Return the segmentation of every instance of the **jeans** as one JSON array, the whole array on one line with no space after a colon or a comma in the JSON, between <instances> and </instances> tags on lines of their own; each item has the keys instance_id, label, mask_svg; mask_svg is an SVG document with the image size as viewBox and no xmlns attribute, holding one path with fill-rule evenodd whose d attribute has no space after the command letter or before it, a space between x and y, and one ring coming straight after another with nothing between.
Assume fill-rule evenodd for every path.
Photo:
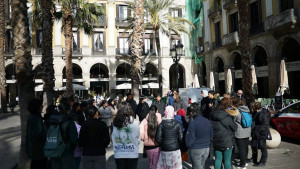
<instances>
[{"instance_id":1,"label":"jeans","mask_svg":"<svg viewBox=\"0 0 300 169\"><path fill-rule=\"evenodd\" d=\"M239 152L240 160L240 164L241 166L245 166L247 157L248 157L248 150L249 138L236 138L236 142Z\"/></svg>"},{"instance_id":2,"label":"jeans","mask_svg":"<svg viewBox=\"0 0 300 169\"><path fill-rule=\"evenodd\" d=\"M215 156L216 156L214 169L221 169L221 166L223 158L224 158L224 169L231 169L231 162L232 148L227 149L222 151L220 150L215 150Z\"/></svg>"},{"instance_id":3,"label":"jeans","mask_svg":"<svg viewBox=\"0 0 300 169\"><path fill-rule=\"evenodd\" d=\"M61 156L63 157L57 158L51 158L52 168L55 169L72 169L74 168L75 160L74 156L74 152L70 153L72 152L66 152Z\"/></svg>"},{"instance_id":4,"label":"jeans","mask_svg":"<svg viewBox=\"0 0 300 169\"><path fill-rule=\"evenodd\" d=\"M115 159L116 164L117 168L118 169L137 169L138 159L139 158L118 158L120 159Z\"/></svg>"},{"instance_id":5,"label":"jeans","mask_svg":"<svg viewBox=\"0 0 300 169\"><path fill-rule=\"evenodd\" d=\"M263 142L263 146L259 146L261 151L261 158L259 162L261 163L266 164L268 155L266 144L265 145L266 140L261 140L259 141ZM253 162L256 163L259 161L257 161L258 155L258 147L256 146L252 146L252 154Z\"/></svg>"},{"instance_id":6,"label":"jeans","mask_svg":"<svg viewBox=\"0 0 300 169\"><path fill-rule=\"evenodd\" d=\"M105 155L101 155L103 156L83 156L82 159L84 169L106 169L106 159Z\"/></svg>"},{"instance_id":7,"label":"jeans","mask_svg":"<svg viewBox=\"0 0 300 169\"><path fill-rule=\"evenodd\" d=\"M192 164L192 167L195 169L204 169L205 167L205 162L208 157L210 148L204 148L202 149L190 149L188 150L188 154Z\"/></svg>"},{"instance_id":8,"label":"jeans","mask_svg":"<svg viewBox=\"0 0 300 169\"><path fill-rule=\"evenodd\" d=\"M31 161L30 169L46 169L47 164L47 160L45 157L44 159L32 160Z\"/></svg>"}]
</instances>

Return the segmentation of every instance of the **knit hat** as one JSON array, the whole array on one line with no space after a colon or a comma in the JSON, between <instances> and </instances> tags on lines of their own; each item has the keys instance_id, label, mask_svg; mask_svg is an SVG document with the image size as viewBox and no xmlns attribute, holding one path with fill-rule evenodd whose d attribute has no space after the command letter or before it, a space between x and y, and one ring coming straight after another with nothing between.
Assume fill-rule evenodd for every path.
<instances>
[{"instance_id":1,"label":"knit hat","mask_svg":"<svg viewBox=\"0 0 300 169\"><path fill-rule=\"evenodd\" d=\"M175 114L174 109L172 106L167 106L164 113L165 114L165 118L169 119L173 119Z\"/></svg>"},{"instance_id":2,"label":"knit hat","mask_svg":"<svg viewBox=\"0 0 300 169\"><path fill-rule=\"evenodd\" d=\"M186 113L184 109L180 109L177 111L177 115L185 117L186 115Z\"/></svg>"}]
</instances>

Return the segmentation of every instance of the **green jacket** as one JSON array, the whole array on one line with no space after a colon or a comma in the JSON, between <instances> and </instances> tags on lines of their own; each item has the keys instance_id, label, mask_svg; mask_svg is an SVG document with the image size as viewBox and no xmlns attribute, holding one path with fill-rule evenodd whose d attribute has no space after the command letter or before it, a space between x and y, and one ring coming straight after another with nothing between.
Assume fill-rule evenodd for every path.
<instances>
[{"instance_id":1,"label":"green jacket","mask_svg":"<svg viewBox=\"0 0 300 169\"><path fill-rule=\"evenodd\" d=\"M46 128L44 124L43 123L42 117L37 115L31 114L30 114L27 121L27 151L29 158L34 159L41 159L45 158L44 155L44 150L43 148L45 143L46 135Z\"/></svg>"}]
</instances>

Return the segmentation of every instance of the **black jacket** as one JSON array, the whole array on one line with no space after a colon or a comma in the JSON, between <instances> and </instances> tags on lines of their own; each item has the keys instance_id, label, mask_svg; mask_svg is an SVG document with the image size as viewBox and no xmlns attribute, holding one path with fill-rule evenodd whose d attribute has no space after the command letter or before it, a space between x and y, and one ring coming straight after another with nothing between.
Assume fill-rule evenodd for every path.
<instances>
[{"instance_id":1,"label":"black jacket","mask_svg":"<svg viewBox=\"0 0 300 169\"><path fill-rule=\"evenodd\" d=\"M164 113L166 106L166 104L162 101L158 102L157 99L152 105L156 106L158 110L158 112L162 115L160 116L164 117Z\"/></svg>"},{"instance_id":2,"label":"black jacket","mask_svg":"<svg viewBox=\"0 0 300 169\"><path fill-rule=\"evenodd\" d=\"M132 99L130 100L127 99L126 102L129 103L129 104L131 107L133 111L134 112L135 112L137 108L137 104L135 100Z\"/></svg>"},{"instance_id":3,"label":"black jacket","mask_svg":"<svg viewBox=\"0 0 300 169\"><path fill-rule=\"evenodd\" d=\"M266 140L268 135L269 130L270 114L268 110L263 109L262 111L258 112L256 112L253 116L254 128L253 126L252 135L253 139L262 140Z\"/></svg>"},{"instance_id":4,"label":"black jacket","mask_svg":"<svg viewBox=\"0 0 300 169\"><path fill-rule=\"evenodd\" d=\"M180 98L178 101L178 103L175 99L173 104L174 110L174 111L178 111L180 109L184 109L187 114L187 106L184 101Z\"/></svg>"},{"instance_id":5,"label":"black jacket","mask_svg":"<svg viewBox=\"0 0 300 169\"><path fill-rule=\"evenodd\" d=\"M210 117L211 119L211 123L213 127L213 131L214 135L213 139L214 143L214 148L218 150L224 150L233 146L234 146L234 133L237 129L237 126L233 119L233 117L229 114L227 112L218 110L219 111L216 111L212 112Z\"/></svg>"},{"instance_id":6,"label":"black jacket","mask_svg":"<svg viewBox=\"0 0 300 169\"><path fill-rule=\"evenodd\" d=\"M149 112L149 107L147 103L146 102L144 103L140 102L137 107L135 113L137 115L138 115L140 123L143 119L145 119L147 115Z\"/></svg>"},{"instance_id":7,"label":"black jacket","mask_svg":"<svg viewBox=\"0 0 300 169\"><path fill-rule=\"evenodd\" d=\"M105 154L106 152L105 148L109 145L110 140L108 128L105 122L104 122L99 119L90 118L84 125L83 125L80 131L79 141L78 142L79 146L83 147L83 156L100 156Z\"/></svg>"},{"instance_id":8,"label":"black jacket","mask_svg":"<svg viewBox=\"0 0 300 169\"><path fill-rule=\"evenodd\" d=\"M216 99L211 99L208 97L206 97L202 99L201 102L201 106L202 116L209 119L210 117L210 113L212 112L213 108L217 107L218 105L218 100ZM212 108L211 106L210 108L209 104L213 104Z\"/></svg>"},{"instance_id":9,"label":"black jacket","mask_svg":"<svg viewBox=\"0 0 300 169\"><path fill-rule=\"evenodd\" d=\"M183 137L183 133L180 125L176 120L172 119L165 119L167 120L163 120L158 127L156 133L156 141L160 144L162 152L163 151L175 151L180 149L180 145L182 141Z\"/></svg>"}]
</instances>

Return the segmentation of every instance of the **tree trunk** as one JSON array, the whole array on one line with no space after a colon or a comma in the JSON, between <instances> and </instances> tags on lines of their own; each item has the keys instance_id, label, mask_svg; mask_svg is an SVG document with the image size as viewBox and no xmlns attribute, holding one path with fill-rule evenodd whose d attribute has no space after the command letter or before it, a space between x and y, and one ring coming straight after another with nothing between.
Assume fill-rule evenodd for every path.
<instances>
[{"instance_id":1,"label":"tree trunk","mask_svg":"<svg viewBox=\"0 0 300 169\"><path fill-rule=\"evenodd\" d=\"M162 86L162 66L161 59L162 55L161 50L159 36L159 29L155 28L155 39L156 47L158 58L158 75L159 91L159 95L160 93L162 97L163 84Z\"/></svg>"},{"instance_id":2,"label":"tree trunk","mask_svg":"<svg viewBox=\"0 0 300 169\"><path fill-rule=\"evenodd\" d=\"M244 95L246 97L247 105L250 105L251 102L254 102L254 97L252 93L252 81L250 63L250 50L249 33L250 25L249 27L250 19L249 21L250 16L249 9L249 0L241 0L237 1L238 10L240 18L239 23L239 37L240 41L239 46L241 52L242 64L243 85Z\"/></svg>"},{"instance_id":3,"label":"tree trunk","mask_svg":"<svg viewBox=\"0 0 300 169\"><path fill-rule=\"evenodd\" d=\"M143 45L143 35L144 31L143 27L144 19L143 13L144 15L144 7L143 9L144 1L142 0L137 0L135 5L134 22L133 34L132 38L131 49L131 65L132 65L131 69L132 89L132 93L135 99L138 98L139 94L139 84L141 84L141 79L142 75L141 68L141 64Z\"/></svg>"},{"instance_id":4,"label":"tree trunk","mask_svg":"<svg viewBox=\"0 0 300 169\"><path fill-rule=\"evenodd\" d=\"M43 92L43 112L46 113L46 109L48 106L53 104L53 95L54 91L53 89L55 84L54 83L54 78L53 57L53 50L52 46L53 42L53 36L52 32L53 28L53 14L54 10L53 1L51 0L42 0L41 2L42 14L42 24L43 30L42 35L43 39L42 44L42 66L43 72L42 76L44 84Z\"/></svg>"},{"instance_id":5,"label":"tree trunk","mask_svg":"<svg viewBox=\"0 0 300 169\"><path fill-rule=\"evenodd\" d=\"M5 65L4 51L5 45L5 7L4 0L0 0L0 82L1 104L1 108L0 113L4 113L7 111L6 106L7 105L6 98L6 90Z\"/></svg>"},{"instance_id":6,"label":"tree trunk","mask_svg":"<svg viewBox=\"0 0 300 169\"><path fill-rule=\"evenodd\" d=\"M32 69L32 65L31 60L32 62L31 49L31 38L29 32L29 22L27 12L28 9L27 4L27 0L12 0L12 22L14 49L14 56L16 67L16 73L17 83L19 95L20 117L21 125L21 143L19 157L19 162L18 169L25 169L29 168L29 160L26 151L26 140L27 124L27 120L29 113L27 109L27 106L30 100L34 99L34 85Z\"/></svg>"},{"instance_id":7,"label":"tree trunk","mask_svg":"<svg viewBox=\"0 0 300 169\"><path fill-rule=\"evenodd\" d=\"M72 95L73 93L73 85L72 87L73 82L72 63L72 58L73 40L72 23L72 12L64 14L67 16L64 18L65 22L64 34L65 36L65 50L66 68L66 94L68 95Z\"/></svg>"}]
</instances>

